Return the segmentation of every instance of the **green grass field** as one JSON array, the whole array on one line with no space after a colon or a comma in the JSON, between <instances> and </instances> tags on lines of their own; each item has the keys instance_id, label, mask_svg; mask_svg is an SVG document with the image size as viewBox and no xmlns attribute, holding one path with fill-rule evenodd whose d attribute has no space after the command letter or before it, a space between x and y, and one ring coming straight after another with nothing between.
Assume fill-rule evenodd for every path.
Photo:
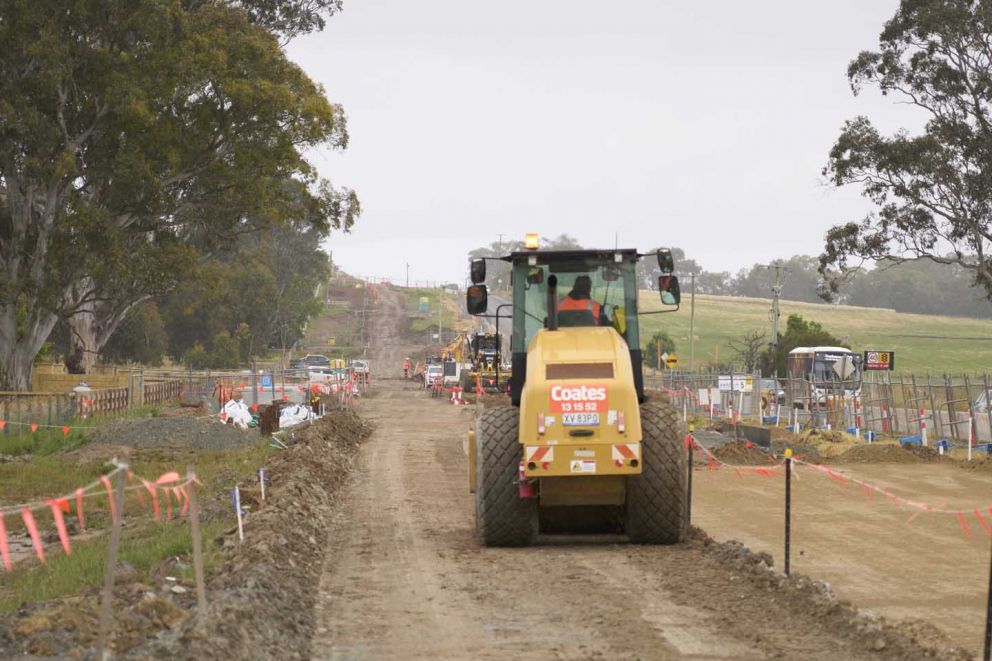
<instances>
[{"instance_id":1,"label":"green grass field","mask_svg":"<svg viewBox=\"0 0 992 661\"><path fill-rule=\"evenodd\" d=\"M782 301L779 331L784 332L786 319L791 314L799 314L805 319L819 322L830 332L848 343L855 352L874 349L895 351L897 371L919 374L956 374L992 371L992 320L906 314L886 309ZM695 300L695 369L705 369L718 359L724 364L735 354L727 345L728 340L741 338L746 331L757 329L770 332L769 312L772 302L768 299L696 295ZM641 337L644 344L654 331L665 329L675 340L681 368L689 369L690 296L684 291L681 310L670 314L648 315L641 317ZM661 306L656 292L642 291L639 304L642 311L660 310Z\"/></svg>"}]
</instances>

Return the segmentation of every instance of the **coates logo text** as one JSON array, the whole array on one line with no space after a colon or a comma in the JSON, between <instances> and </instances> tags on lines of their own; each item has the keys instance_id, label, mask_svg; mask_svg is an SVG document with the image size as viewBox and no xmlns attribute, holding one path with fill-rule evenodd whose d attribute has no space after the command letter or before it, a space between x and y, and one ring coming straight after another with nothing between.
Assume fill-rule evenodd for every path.
<instances>
[{"instance_id":1,"label":"coates logo text","mask_svg":"<svg viewBox=\"0 0 992 661\"><path fill-rule=\"evenodd\" d=\"M550 390L550 411L562 413L581 412L599 412L605 410L607 397L607 388L603 386L567 386L555 385Z\"/></svg>"}]
</instances>

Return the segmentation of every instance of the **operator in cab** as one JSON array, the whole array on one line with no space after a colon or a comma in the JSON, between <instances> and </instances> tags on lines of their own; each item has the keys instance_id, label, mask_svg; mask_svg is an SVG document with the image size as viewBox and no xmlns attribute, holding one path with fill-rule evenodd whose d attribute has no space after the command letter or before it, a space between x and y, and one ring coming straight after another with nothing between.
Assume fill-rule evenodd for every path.
<instances>
[{"instance_id":1,"label":"operator in cab","mask_svg":"<svg viewBox=\"0 0 992 661\"><path fill-rule=\"evenodd\" d=\"M591 278L586 275L581 275L575 278L571 291L558 302L559 321L562 326L579 326L604 325L608 323L602 313L601 304L591 298Z\"/></svg>"}]
</instances>

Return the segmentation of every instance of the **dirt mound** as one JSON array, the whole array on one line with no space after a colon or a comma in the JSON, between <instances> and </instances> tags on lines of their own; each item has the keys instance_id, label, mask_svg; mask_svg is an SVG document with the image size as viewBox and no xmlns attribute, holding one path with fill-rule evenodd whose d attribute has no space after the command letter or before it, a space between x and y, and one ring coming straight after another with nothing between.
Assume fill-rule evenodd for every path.
<instances>
[{"instance_id":1,"label":"dirt mound","mask_svg":"<svg viewBox=\"0 0 992 661\"><path fill-rule=\"evenodd\" d=\"M371 427L351 411L337 411L296 433L296 442L272 461L266 473L272 478L263 507L250 514L246 522L244 544L237 544L233 535L225 539L226 555L223 565L208 581L208 609L185 622L175 635L140 650L140 655L150 654L156 657L230 659L259 658L308 658L313 629L314 603L326 548L325 535L338 490L351 468L357 447L371 432Z\"/></svg>"},{"instance_id":2,"label":"dirt mound","mask_svg":"<svg viewBox=\"0 0 992 661\"><path fill-rule=\"evenodd\" d=\"M711 451L721 461L731 465L769 465L777 463L777 459L772 454L749 442L735 441L718 446Z\"/></svg>"},{"instance_id":3,"label":"dirt mound","mask_svg":"<svg viewBox=\"0 0 992 661\"><path fill-rule=\"evenodd\" d=\"M915 446L902 446L894 444L867 444L849 449L831 459L831 463L913 463L932 460L939 458L938 453L930 448L926 448Z\"/></svg>"},{"instance_id":4,"label":"dirt mound","mask_svg":"<svg viewBox=\"0 0 992 661\"><path fill-rule=\"evenodd\" d=\"M805 615L833 636L851 641L881 659L906 659L935 658L961 661L972 658L971 654L960 648L954 647L941 631L927 622L916 620L905 620L893 623L859 610L848 602L839 600L826 583L815 581L802 574L794 573L787 577L773 569L771 556L766 553L755 553L737 541L717 543L699 528L691 528L687 544L701 549L704 556L743 575L745 579L774 594L774 601L787 604L788 611L799 619Z\"/></svg>"},{"instance_id":5,"label":"dirt mound","mask_svg":"<svg viewBox=\"0 0 992 661\"><path fill-rule=\"evenodd\" d=\"M183 416L171 416L124 420L110 424L95 431L89 438L92 443L134 447L135 448L176 448L202 450L216 450L242 447L260 440L257 430L242 431L212 418L194 418Z\"/></svg>"}]
</instances>

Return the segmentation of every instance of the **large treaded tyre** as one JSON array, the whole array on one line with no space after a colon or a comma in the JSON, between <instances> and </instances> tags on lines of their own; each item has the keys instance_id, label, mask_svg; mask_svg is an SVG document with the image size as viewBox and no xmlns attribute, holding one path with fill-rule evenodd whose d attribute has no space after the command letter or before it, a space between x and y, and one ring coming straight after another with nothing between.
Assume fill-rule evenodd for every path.
<instances>
[{"instance_id":1,"label":"large treaded tyre","mask_svg":"<svg viewBox=\"0 0 992 661\"><path fill-rule=\"evenodd\" d=\"M687 525L686 491L687 461L684 446L685 427L679 419L676 409L667 401L658 399L645 402L640 408L643 437L642 444L642 474L628 478L626 488L625 527L629 540L634 543L649 544L674 544L683 541Z\"/></svg>"},{"instance_id":2,"label":"large treaded tyre","mask_svg":"<svg viewBox=\"0 0 992 661\"><path fill-rule=\"evenodd\" d=\"M514 407L496 407L485 410L477 421L476 436L476 531L480 543L487 546L524 546L532 543L537 531L537 500L521 498L519 494L519 468L522 452L518 439L518 426L519 410Z\"/></svg>"}]
</instances>

